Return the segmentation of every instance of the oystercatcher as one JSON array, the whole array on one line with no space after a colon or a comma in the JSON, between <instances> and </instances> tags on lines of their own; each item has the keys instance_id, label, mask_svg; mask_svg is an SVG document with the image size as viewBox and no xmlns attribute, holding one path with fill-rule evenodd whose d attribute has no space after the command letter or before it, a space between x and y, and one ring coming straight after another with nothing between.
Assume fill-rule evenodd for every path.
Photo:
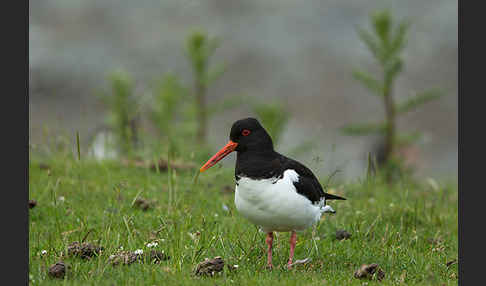
<instances>
[{"instance_id":1,"label":"oystercatcher","mask_svg":"<svg viewBox=\"0 0 486 286\"><path fill-rule=\"evenodd\" d=\"M236 186L235 191L235 205L240 214L251 222L261 227L262 231L267 232L266 241L268 248L267 267L273 268L272 259L273 232L291 232L290 243L290 253L287 266L291 269L296 241L296 231L303 230L315 224L320 220L322 213L336 213L326 202L326 200L345 200L345 198L324 192L319 182L310 169L302 164L275 151L271 137L257 120L253 118L246 118L237 121L232 125L229 142L200 168L200 172L204 172L233 151L237 151L237 157L235 171Z\"/></svg>"}]
</instances>

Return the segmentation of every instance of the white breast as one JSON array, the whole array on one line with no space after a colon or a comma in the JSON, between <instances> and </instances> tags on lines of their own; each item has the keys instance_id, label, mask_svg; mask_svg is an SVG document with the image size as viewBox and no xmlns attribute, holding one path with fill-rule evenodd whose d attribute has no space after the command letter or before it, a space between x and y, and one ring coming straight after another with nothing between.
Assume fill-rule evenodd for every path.
<instances>
[{"instance_id":1,"label":"white breast","mask_svg":"<svg viewBox=\"0 0 486 286\"><path fill-rule=\"evenodd\" d=\"M296 189L292 182L298 182L300 176L293 170L286 170L282 178L278 180L274 178L258 180L243 177L239 179L235 192L235 204L240 214L251 222L262 227L262 230L266 232L273 231L283 231L302 230L307 228L319 221L323 211L322 207L324 203L324 200L318 205L313 205L309 199L297 193Z\"/></svg>"}]
</instances>

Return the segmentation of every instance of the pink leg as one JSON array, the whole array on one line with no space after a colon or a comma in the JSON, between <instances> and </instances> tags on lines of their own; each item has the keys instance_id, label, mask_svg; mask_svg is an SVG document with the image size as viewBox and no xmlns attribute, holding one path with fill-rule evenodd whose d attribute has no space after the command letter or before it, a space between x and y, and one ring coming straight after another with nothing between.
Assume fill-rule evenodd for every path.
<instances>
[{"instance_id":1,"label":"pink leg","mask_svg":"<svg viewBox=\"0 0 486 286\"><path fill-rule=\"evenodd\" d=\"M268 268L271 269L273 268L272 259L273 238L273 232L268 232L266 238L266 242L268 246L268 250L267 265Z\"/></svg>"},{"instance_id":2,"label":"pink leg","mask_svg":"<svg viewBox=\"0 0 486 286\"><path fill-rule=\"evenodd\" d=\"M288 263L288 267L290 270L293 259L296 242L296 232L294 231L292 231L290 239L290 251Z\"/></svg>"}]
</instances>

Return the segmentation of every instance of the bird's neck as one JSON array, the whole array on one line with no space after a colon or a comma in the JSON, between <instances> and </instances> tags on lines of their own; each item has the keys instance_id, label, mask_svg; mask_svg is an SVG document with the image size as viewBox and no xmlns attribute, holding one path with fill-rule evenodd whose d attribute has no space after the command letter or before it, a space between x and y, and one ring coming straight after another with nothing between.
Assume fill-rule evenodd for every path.
<instances>
[{"instance_id":1,"label":"bird's neck","mask_svg":"<svg viewBox=\"0 0 486 286\"><path fill-rule=\"evenodd\" d=\"M270 178L276 176L276 170L278 170L278 153L273 150L274 149L260 150L247 150L243 152L238 152L237 157L235 171L235 176L238 181L238 177L248 177L258 179Z\"/></svg>"}]
</instances>

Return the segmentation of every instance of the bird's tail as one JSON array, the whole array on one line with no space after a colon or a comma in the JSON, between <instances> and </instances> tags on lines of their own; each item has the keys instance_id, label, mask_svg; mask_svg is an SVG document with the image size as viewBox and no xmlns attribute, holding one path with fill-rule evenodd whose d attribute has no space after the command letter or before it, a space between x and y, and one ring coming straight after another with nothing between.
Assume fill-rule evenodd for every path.
<instances>
[{"instance_id":1,"label":"bird's tail","mask_svg":"<svg viewBox=\"0 0 486 286\"><path fill-rule=\"evenodd\" d=\"M324 196L326 200L346 200L346 198L345 198L335 195L327 193L324 193Z\"/></svg>"}]
</instances>

